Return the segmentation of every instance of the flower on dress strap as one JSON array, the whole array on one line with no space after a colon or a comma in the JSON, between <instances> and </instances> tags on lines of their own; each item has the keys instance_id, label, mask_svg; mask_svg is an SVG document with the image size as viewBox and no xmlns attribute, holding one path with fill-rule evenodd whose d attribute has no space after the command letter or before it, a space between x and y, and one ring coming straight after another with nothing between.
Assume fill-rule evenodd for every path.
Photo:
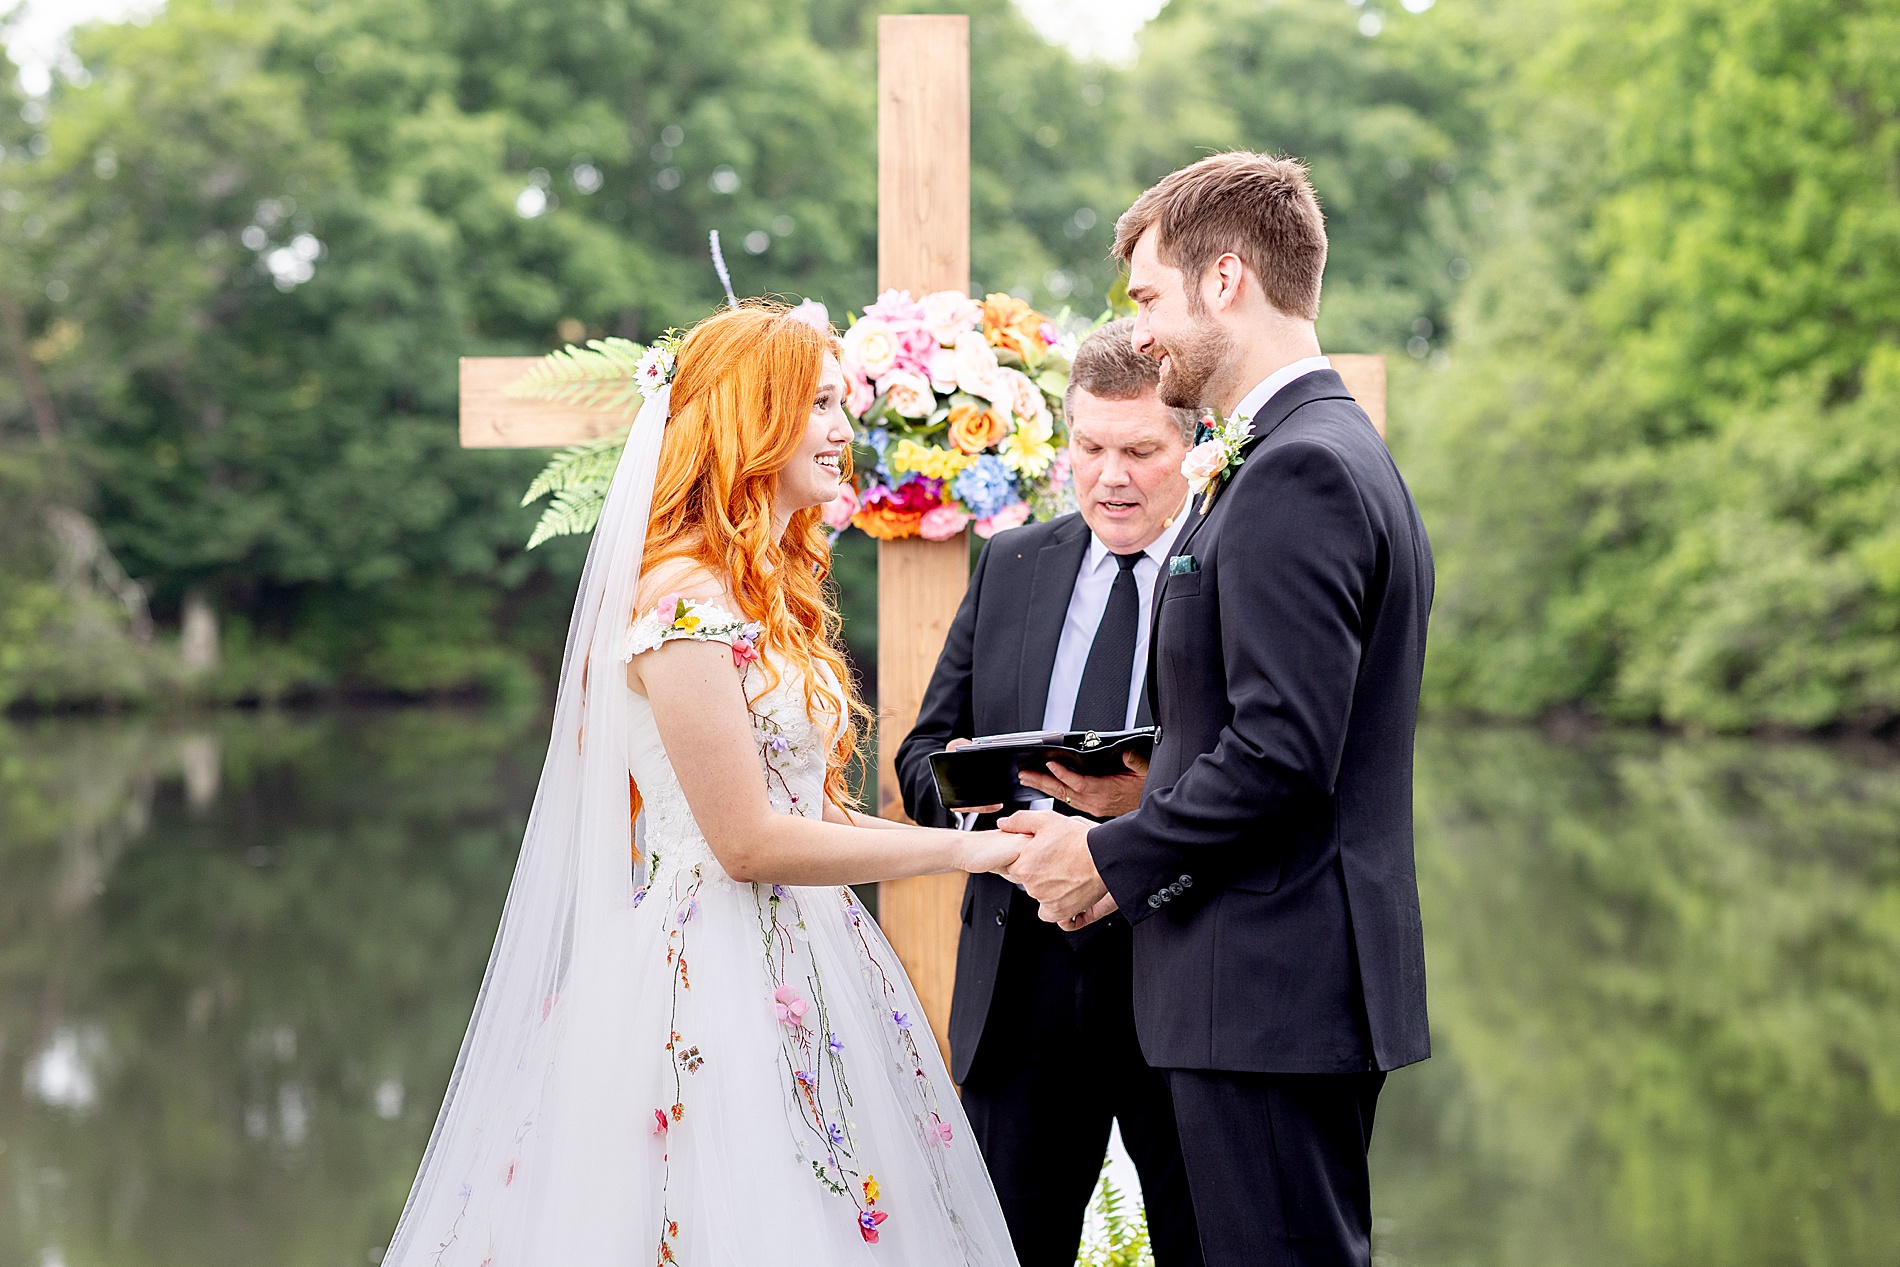
<instances>
[{"instance_id":1,"label":"flower on dress strap","mask_svg":"<svg viewBox=\"0 0 1900 1267\"><path fill-rule=\"evenodd\" d=\"M781 986L774 992L774 1007L778 1020L788 1028L801 1029L805 1026L803 1019L808 1009L809 1005L793 986Z\"/></svg>"},{"instance_id":2,"label":"flower on dress strap","mask_svg":"<svg viewBox=\"0 0 1900 1267\"><path fill-rule=\"evenodd\" d=\"M669 1131L669 1120L665 1110L656 1108L653 1112L655 1123L652 1133L657 1136L663 1136Z\"/></svg>"},{"instance_id":3,"label":"flower on dress strap","mask_svg":"<svg viewBox=\"0 0 1900 1267\"><path fill-rule=\"evenodd\" d=\"M927 1130L941 1143L947 1147L953 1141L953 1127L937 1114L933 1112L927 1125Z\"/></svg>"},{"instance_id":4,"label":"flower on dress strap","mask_svg":"<svg viewBox=\"0 0 1900 1267\"><path fill-rule=\"evenodd\" d=\"M908 1030L912 1028L913 1021L909 1013L899 1010L895 1010L891 1013L894 1024L901 1030Z\"/></svg>"},{"instance_id":5,"label":"flower on dress strap","mask_svg":"<svg viewBox=\"0 0 1900 1267\"><path fill-rule=\"evenodd\" d=\"M833 1056L837 1056L841 1055L844 1049L844 1044L842 1038L834 1032L829 1035L828 1044L829 1051Z\"/></svg>"}]
</instances>

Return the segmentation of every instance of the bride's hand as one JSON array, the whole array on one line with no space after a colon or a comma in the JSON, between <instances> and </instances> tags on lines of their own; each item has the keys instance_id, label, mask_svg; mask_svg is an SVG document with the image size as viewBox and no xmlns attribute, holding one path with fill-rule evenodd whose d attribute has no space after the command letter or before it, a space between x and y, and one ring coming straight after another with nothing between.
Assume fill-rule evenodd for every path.
<instances>
[{"instance_id":1,"label":"bride's hand","mask_svg":"<svg viewBox=\"0 0 1900 1267\"><path fill-rule=\"evenodd\" d=\"M997 830L957 833L960 843L957 864L961 870L972 873L1000 872L1015 861L1020 851L1022 838Z\"/></svg>"}]
</instances>

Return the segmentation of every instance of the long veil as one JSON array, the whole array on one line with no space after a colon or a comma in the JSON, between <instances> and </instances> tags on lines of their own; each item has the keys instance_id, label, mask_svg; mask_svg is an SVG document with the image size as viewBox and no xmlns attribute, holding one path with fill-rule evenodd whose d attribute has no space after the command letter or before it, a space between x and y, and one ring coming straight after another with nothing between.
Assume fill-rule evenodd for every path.
<instances>
[{"instance_id":1,"label":"long veil","mask_svg":"<svg viewBox=\"0 0 1900 1267\"><path fill-rule=\"evenodd\" d=\"M588 1262L605 1246L626 1243L629 1185L637 1181L648 1140L609 1123L635 1120L615 1066L640 989L632 958L619 951L633 897L627 755L629 715L622 654L639 576L670 393L665 387L647 399L632 426L590 546L568 633L547 756L491 957L429 1145L384 1262L398 1266Z\"/></svg>"}]
</instances>

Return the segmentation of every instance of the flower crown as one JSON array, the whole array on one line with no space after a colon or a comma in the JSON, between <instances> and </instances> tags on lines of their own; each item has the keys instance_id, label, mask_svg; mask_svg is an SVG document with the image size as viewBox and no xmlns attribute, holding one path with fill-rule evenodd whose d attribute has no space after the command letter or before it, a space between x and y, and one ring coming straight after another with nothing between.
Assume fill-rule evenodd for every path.
<instances>
[{"instance_id":1,"label":"flower crown","mask_svg":"<svg viewBox=\"0 0 1900 1267\"><path fill-rule=\"evenodd\" d=\"M684 337L678 329L669 328L666 332L652 341L638 362L635 371L635 383L644 397L651 397L670 384L676 374L678 351Z\"/></svg>"}]
</instances>

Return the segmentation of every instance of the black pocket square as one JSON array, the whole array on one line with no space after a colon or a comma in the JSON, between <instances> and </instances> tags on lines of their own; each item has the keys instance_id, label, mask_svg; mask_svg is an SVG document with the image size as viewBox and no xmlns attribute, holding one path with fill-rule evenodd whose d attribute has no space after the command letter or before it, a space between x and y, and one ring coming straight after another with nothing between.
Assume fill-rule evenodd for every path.
<instances>
[{"instance_id":1,"label":"black pocket square","mask_svg":"<svg viewBox=\"0 0 1900 1267\"><path fill-rule=\"evenodd\" d=\"M1170 557L1168 563L1168 575L1172 577L1198 572L1200 568L1198 561L1193 555L1176 555Z\"/></svg>"}]
</instances>

